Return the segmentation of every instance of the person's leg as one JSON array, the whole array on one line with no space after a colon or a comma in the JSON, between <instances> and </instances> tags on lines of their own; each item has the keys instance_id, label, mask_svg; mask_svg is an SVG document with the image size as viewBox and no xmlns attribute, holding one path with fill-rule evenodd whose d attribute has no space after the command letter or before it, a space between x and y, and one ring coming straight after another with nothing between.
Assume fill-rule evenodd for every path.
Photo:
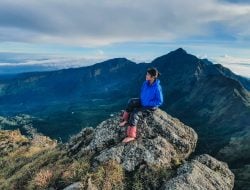
<instances>
[{"instance_id":1,"label":"person's leg","mask_svg":"<svg viewBox=\"0 0 250 190\"><path fill-rule=\"evenodd\" d=\"M140 108L136 108L131 114L129 122L130 126L129 124L127 131L127 137L122 141L126 143L132 141L136 139L137 128L137 124L140 118L139 115L143 114L141 113L141 109Z\"/></svg>"},{"instance_id":2,"label":"person's leg","mask_svg":"<svg viewBox=\"0 0 250 190\"><path fill-rule=\"evenodd\" d=\"M129 121L130 126L129 124L127 131L127 137L121 142L123 142L127 143L136 139L137 133L137 126L139 120L141 120L139 119L145 115L146 116L147 116L151 114L153 114L153 112L157 109L153 109L140 107L135 109L134 110L131 114Z\"/></svg>"},{"instance_id":3,"label":"person's leg","mask_svg":"<svg viewBox=\"0 0 250 190\"><path fill-rule=\"evenodd\" d=\"M133 112L134 108L138 108L141 107L141 103L140 98L132 98L130 99L129 99L126 109L126 111L130 113Z\"/></svg>"},{"instance_id":4,"label":"person's leg","mask_svg":"<svg viewBox=\"0 0 250 190\"><path fill-rule=\"evenodd\" d=\"M132 98L130 99L129 99L126 109L123 114L121 119L121 123L118 125L121 126L121 127L126 125L128 121L130 114L134 109L141 106L141 103L139 98Z\"/></svg>"},{"instance_id":5,"label":"person's leg","mask_svg":"<svg viewBox=\"0 0 250 190\"><path fill-rule=\"evenodd\" d=\"M128 126L127 133L127 137L125 139L124 138L122 142L127 143L131 141L134 141L136 138L136 130L137 130L136 126Z\"/></svg>"},{"instance_id":6,"label":"person's leg","mask_svg":"<svg viewBox=\"0 0 250 190\"><path fill-rule=\"evenodd\" d=\"M137 108L132 111L134 112L132 112L129 120L129 124L132 126L137 126L138 120L139 122L140 117L142 114L142 108Z\"/></svg>"},{"instance_id":7,"label":"person's leg","mask_svg":"<svg viewBox=\"0 0 250 190\"><path fill-rule=\"evenodd\" d=\"M125 111L124 110L119 126L121 127L125 126L127 124L129 117L129 112Z\"/></svg>"}]
</instances>

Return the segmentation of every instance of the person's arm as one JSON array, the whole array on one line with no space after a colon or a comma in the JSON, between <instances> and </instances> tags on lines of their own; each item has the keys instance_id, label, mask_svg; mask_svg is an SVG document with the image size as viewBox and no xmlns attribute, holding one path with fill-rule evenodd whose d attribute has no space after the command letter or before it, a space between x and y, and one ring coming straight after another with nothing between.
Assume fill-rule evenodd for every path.
<instances>
[{"instance_id":1,"label":"person's arm","mask_svg":"<svg viewBox=\"0 0 250 190\"><path fill-rule=\"evenodd\" d=\"M156 95L155 104L157 107L163 104L163 97L161 85L160 87L159 85L156 91Z\"/></svg>"},{"instance_id":2,"label":"person's arm","mask_svg":"<svg viewBox=\"0 0 250 190\"><path fill-rule=\"evenodd\" d=\"M158 86L156 89L154 99L150 101L149 100L148 106L156 107L160 107L158 106L162 105L163 101L162 89L161 86Z\"/></svg>"}]
</instances>

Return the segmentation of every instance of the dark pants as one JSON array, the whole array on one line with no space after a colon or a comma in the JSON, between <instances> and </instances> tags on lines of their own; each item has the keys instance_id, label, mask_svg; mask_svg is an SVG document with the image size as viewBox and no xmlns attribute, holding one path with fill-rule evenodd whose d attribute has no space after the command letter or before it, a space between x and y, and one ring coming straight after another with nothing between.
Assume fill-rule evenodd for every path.
<instances>
[{"instance_id":1,"label":"dark pants","mask_svg":"<svg viewBox=\"0 0 250 190\"><path fill-rule=\"evenodd\" d=\"M128 122L129 122L130 125L136 126L140 118L140 116L142 117L145 113L148 114L152 113L152 112L157 109L155 108L147 107L143 107L141 104L140 98L133 98L129 99L126 109L126 111L130 113L130 117Z\"/></svg>"}]
</instances>

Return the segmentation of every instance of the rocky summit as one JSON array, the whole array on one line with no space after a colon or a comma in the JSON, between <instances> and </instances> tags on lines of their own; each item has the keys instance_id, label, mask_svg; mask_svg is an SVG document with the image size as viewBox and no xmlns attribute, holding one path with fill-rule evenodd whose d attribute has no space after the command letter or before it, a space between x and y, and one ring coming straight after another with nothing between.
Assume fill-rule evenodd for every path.
<instances>
[{"instance_id":1,"label":"rocky summit","mask_svg":"<svg viewBox=\"0 0 250 190\"><path fill-rule=\"evenodd\" d=\"M140 116L144 119L141 119L138 125L138 135L137 140L127 144L122 143L122 139L126 137L126 127L119 127L119 114L117 114L113 117L103 122L94 129L92 128L85 128L68 143L68 150L75 155L80 156L88 154L94 155L94 161L98 163L113 159L122 164L125 170L130 171L134 170L138 166L145 162L148 165L160 165L158 166L166 165L170 167L175 163L185 159L195 150L197 139L197 135L193 129L185 125L178 120L173 118L158 108L152 115L150 112L145 112Z\"/></svg>"},{"instance_id":2,"label":"rocky summit","mask_svg":"<svg viewBox=\"0 0 250 190\"><path fill-rule=\"evenodd\" d=\"M153 112L143 112L137 127L138 135L136 140L129 143L122 143L122 139L126 136L126 127L119 127L119 121L121 113L118 113L109 119L99 124L95 129L90 127L84 129L78 134L72 137L70 141L66 144L66 149L70 155L78 159L87 155L91 158L91 163L93 168L110 160L114 160L121 165L124 170L129 173L139 171L143 168L163 168L172 170L172 175L162 179L162 183L158 184L160 186L154 187L143 187L143 189L229 189L233 189L234 180L234 176L225 163L219 161L208 155L201 155L195 158L190 161L186 161L195 149L198 137L195 131L191 128L185 125L177 119L172 117L160 109ZM150 170L145 171L150 173Z\"/></svg>"}]
</instances>

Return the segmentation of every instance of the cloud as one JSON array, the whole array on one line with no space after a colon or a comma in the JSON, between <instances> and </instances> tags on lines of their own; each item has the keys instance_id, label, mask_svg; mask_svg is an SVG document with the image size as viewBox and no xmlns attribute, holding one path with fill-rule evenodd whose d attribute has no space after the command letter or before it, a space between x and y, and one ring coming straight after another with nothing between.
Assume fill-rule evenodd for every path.
<instances>
[{"instance_id":1,"label":"cloud","mask_svg":"<svg viewBox=\"0 0 250 190\"><path fill-rule=\"evenodd\" d=\"M47 67L64 68L74 67L85 66L95 63L101 59L95 59L77 58L47 58L49 59L34 60L36 59L29 60L25 60L21 62L12 63L8 62L0 62L0 67L3 66L14 66L12 67L19 66L27 66L42 65Z\"/></svg>"},{"instance_id":2,"label":"cloud","mask_svg":"<svg viewBox=\"0 0 250 190\"><path fill-rule=\"evenodd\" d=\"M249 4L250 3L249 0L220 0L222 2L226 2L233 3L236 4L234 3L239 4Z\"/></svg>"},{"instance_id":3,"label":"cloud","mask_svg":"<svg viewBox=\"0 0 250 190\"><path fill-rule=\"evenodd\" d=\"M39 55L26 54L4 53L0 53L0 74L20 73L24 72L41 71L46 71L62 69L73 68L88 66L102 61L105 60L104 57L98 57L100 58L94 57L63 57L44 55L43 56Z\"/></svg>"},{"instance_id":4,"label":"cloud","mask_svg":"<svg viewBox=\"0 0 250 190\"><path fill-rule=\"evenodd\" d=\"M250 28L249 24L250 18L250 6L246 5L228 3L224 3L220 1L212 0L203 1L201 6L201 1L197 0L190 0L184 1L180 0L172 1L157 0L153 1L147 0L125 0L107 1L97 0L93 1L81 0L68 1L64 0L59 1L55 0L45 0L41 1L29 0L21 0L17 1L0 1L0 41L14 41L38 43L54 43L75 44L83 46L94 46L107 45L113 43L135 41L157 41L166 42L190 38L216 36L218 31L214 25L220 25L224 32L233 35L237 39L242 40L250 37Z\"/></svg>"},{"instance_id":5,"label":"cloud","mask_svg":"<svg viewBox=\"0 0 250 190\"><path fill-rule=\"evenodd\" d=\"M218 57L212 59L213 61L213 62L221 64L230 69L235 73L250 78L250 58L245 58L235 57L227 55Z\"/></svg>"}]
</instances>

